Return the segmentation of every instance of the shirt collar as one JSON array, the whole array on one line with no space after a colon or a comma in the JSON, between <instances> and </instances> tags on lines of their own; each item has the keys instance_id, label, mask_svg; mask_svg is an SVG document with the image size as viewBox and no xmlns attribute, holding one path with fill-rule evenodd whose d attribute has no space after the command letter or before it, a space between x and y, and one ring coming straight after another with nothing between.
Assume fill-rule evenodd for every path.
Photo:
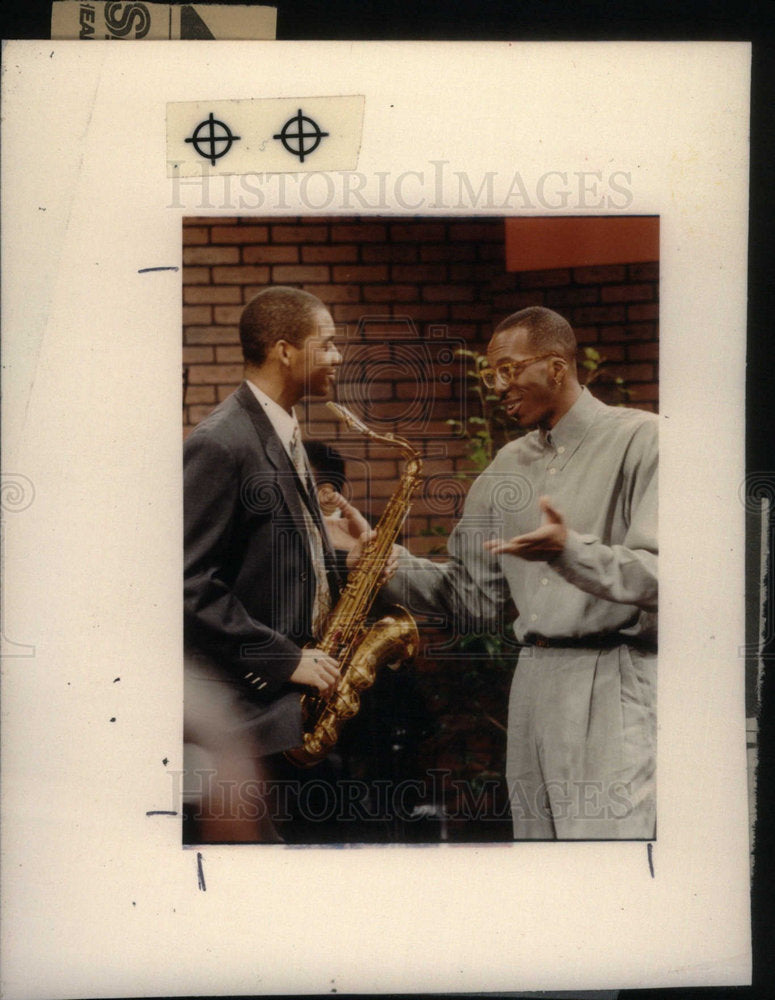
<instances>
[{"instance_id":1,"label":"shirt collar","mask_svg":"<svg viewBox=\"0 0 775 1000\"><path fill-rule=\"evenodd\" d=\"M573 405L550 431L541 431L542 440L546 446L551 448L567 459L580 443L604 405L591 394L585 386L579 397Z\"/></svg>"},{"instance_id":2,"label":"shirt collar","mask_svg":"<svg viewBox=\"0 0 775 1000\"><path fill-rule=\"evenodd\" d=\"M269 396L250 381L246 380L248 385L270 421L286 451L290 455L291 442L294 432L298 427L298 422L294 411L288 412Z\"/></svg>"}]
</instances>

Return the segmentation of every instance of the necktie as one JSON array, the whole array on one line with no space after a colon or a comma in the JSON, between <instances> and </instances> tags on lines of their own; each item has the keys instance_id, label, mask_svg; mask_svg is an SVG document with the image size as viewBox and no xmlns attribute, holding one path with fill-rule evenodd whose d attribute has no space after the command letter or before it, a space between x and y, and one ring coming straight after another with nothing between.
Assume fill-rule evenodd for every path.
<instances>
[{"instance_id":1,"label":"necktie","mask_svg":"<svg viewBox=\"0 0 775 1000\"><path fill-rule=\"evenodd\" d=\"M312 613L312 631L314 636L319 637L322 631L325 619L331 607L331 595L326 570L324 548L320 531L311 514L305 498L302 498L302 508L310 546L310 551L316 582ZM298 425L295 425L290 445L291 460L304 489L310 498L314 496L310 473L307 464Z\"/></svg>"}]
</instances>

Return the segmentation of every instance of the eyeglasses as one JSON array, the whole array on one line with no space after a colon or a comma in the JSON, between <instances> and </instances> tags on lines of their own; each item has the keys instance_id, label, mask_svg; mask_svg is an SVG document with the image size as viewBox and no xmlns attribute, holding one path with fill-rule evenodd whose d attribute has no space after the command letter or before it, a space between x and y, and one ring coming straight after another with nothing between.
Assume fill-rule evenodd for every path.
<instances>
[{"instance_id":1,"label":"eyeglasses","mask_svg":"<svg viewBox=\"0 0 775 1000\"><path fill-rule=\"evenodd\" d=\"M555 356L553 351L518 362L505 362L493 368L484 368L478 374L487 388L494 389L498 378L505 384L511 384L530 365L540 360Z\"/></svg>"}]
</instances>

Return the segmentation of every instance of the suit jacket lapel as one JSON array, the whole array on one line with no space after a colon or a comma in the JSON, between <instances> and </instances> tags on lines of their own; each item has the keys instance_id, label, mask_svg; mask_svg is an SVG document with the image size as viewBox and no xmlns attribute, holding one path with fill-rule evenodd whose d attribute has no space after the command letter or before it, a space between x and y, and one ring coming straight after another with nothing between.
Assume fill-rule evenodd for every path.
<instances>
[{"instance_id":1,"label":"suit jacket lapel","mask_svg":"<svg viewBox=\"0 0 775 1000\"><path fill-rule=\"evenodd\" d=\"M280 473L278 480L283 497L297 528L301 534L306 534L307 530L305 519L301 504L305 503L321 534L329 578L333 577L333 582L338 590L341 586L335 558L322 517L318 501L316 496L309 496L271 422L256 399L247 382L243 382L236 393L237 399L249 414L267 458L271 465Z\"/></svg>"}]
</instances>

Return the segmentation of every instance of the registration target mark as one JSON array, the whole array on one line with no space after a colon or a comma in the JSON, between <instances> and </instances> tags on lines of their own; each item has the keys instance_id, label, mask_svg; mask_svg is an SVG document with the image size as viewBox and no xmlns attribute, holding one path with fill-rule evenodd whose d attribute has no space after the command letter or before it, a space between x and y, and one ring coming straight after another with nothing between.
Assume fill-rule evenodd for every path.
<instances>
[{"instance_id":1,"label":"registration target mark","mask_svg":"<svg viewBox=\"0 0 775 1000\"><path fill-rule=\"evenodd\" d=\"M302 164L305 158L317 149L324 137L328 136L329 132L323 132L315 121L302 113L303 109L299 108L296 116L289 119L284 125L281 131L273 136L274 140L279 140L287 151L298 158ZM305 123L310 127L305 131ZM292 131L295 125L297 130ZM309 145L305 144L310 139Z\"/></svg>"}]
</instances>

